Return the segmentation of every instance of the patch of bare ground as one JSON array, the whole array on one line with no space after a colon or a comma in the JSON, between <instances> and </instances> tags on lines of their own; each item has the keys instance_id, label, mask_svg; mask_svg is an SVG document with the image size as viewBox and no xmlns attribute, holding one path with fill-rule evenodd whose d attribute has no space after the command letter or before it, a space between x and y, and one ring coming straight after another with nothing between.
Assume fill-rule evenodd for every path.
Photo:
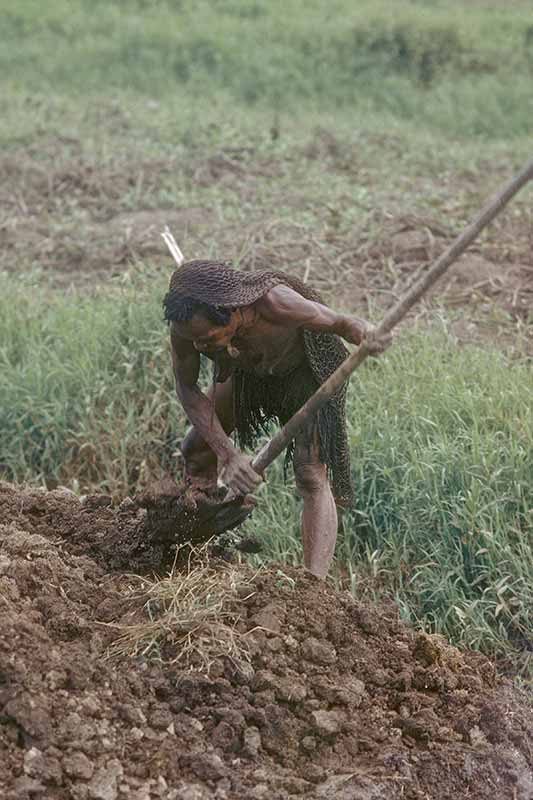
<instances>
[{"instance_id":1,"label":"patch of bare ground","mask_svg":"<svg viewBox=\"0 0 533 800\"><path fill-rule=\"evenodd\" d=\"M449 245L458 232L436 216L400 213L400 199L391 197L389 207L365 214L358 226L346 224L354 203L349 191L333 206L325 206L315 194L305 192L305 162L319 161L326 181L329 174L345 174L355 186L372 186L378 179L353 149L326 131L319 131L309 144L280 161L245 147L226 148L206 158L192 160L164 159L141 162L121 160L104 164L87 161L75 143L50 143L44 154L28 149L6 155L0 161L0 269L20 271L38 264L51 284L92 286L118 274L138 259L148 259L170 272L173 266L159 233L168 223L187 253L197 258L210 251L215 240L218 257L235 260L244 270L281 269L298 275L320 290L328 302L374 317L398 298L407 285ZM423 316L441 308L460 318L452 325L459 339L473 342L494 341L521 355L533 355L532 309L533 305L533 224L527 206L518 199L465 254L415 314ZM201 204L177 209L168 199L178 186L200 192L215 187L227 193L229 205L252 209L245 223L220 219L216 209ZM441 188L441 198L447 217L468 216L456 203L477 207L478 200L473 195L482 182L485 193L486 178L470 172L446 178ZM276 202L275 178L288 174L287 170L295 171L294 182L278 198L284 213L272 213ZM315 223L295 221L287 210L293 208L315 218ZM271 187L268 201L260 196L260 187L266 182ZM389 136L386 143L389 151L399 145Z\"/></svg>"},{"instance_id":2,"label":"patch of bare ground","mask_svg":"<svg viewBox=\"0 0 533 800\"><path fill-rule=\"evenodd\" d=\"M202 186L219 184L225 189L253 175L266 176L275 168L267 163L246 167L241 163L249 151L239 149L223 151L208 158L182 163L175 159L140 162L120 160L105 165L85 159L76 147L65 158L63 142L57 142L57 154L52 144L37 154L32 148L5 155L0 161L0 242L1 248L0 269L19 271L39 264L53 285L92 283L120 273L126 264L138 259L164 257L168 252L159 234L167 224L184 238L210 226L214 218L213 211L204 207L177 208L173 205L154 207L157 197L186 181Z\"/></svg>"},{"instance_id":3,"label":"patch of bare ground","mask_svg":"<svg viewBox=\"0 0 533 800\"><path fill-rule=\"evenodd\" d=\"M481 243L476 243L449 269L448 273L414 313L421 316L439 308L452 312L456 309L465 309L464 313L452 326L460 340L481 343L486 340L496 342L509 351L522 355L533 355L533 262L531 258L533 239L533 229L525 216L521 226L516 223L501 223L495 226ZM378 296L387 304L398 299L408 285L426 270L454 239L452 233L431 219L409 216L384 221L378 245L374 239L363 247L366 258L361 271L367 277L368 293L366 298L370 303ZM349 281L344 291L350 292Z\"/></svg>"},{"instance_id":4,"label":"patch of bare ground","mask_svg":"<svg viewBox=\"0 0 533 800\"><path fill-rule=\"evenodd\" d=\"M210 212L202 208L144 208L145 198L151 198L176 174L177 166L171 161L153 161L142 164L121 163L105 166L86 162L80 157L56 165L20 154L0 159L0 205L2 212L0 223L0 268L13 271L30 268L38 264L53 285L75 284L90 285L123 272L125 264L143 258L163 256L167 250L159 234L168 223L175 230L188 231L209 224Z\"/></svg>"},{"instance_id":5,"label":"patch of bare ground","mask_svg":"<svg viewBox=\"0 0 533 800\"><path fill-rule=\"evenodd\" d=\"M10 486L10 501L1 508L0 540L0 787L5 800L45 799L114 800L124 797L146 800L291 798L300 797L388 800L484 800L488 796L526 800L533 794L533 722L531 705L481 655L457 650L440 637L416 633L400 621L394 605L367 606L294 568L255 573L245 566L210 563L202 566L214 601L224 598L224 621L240 639L240 649L229 656L217 649L217 638L206 636L206 624L217 626L222 619L208 616L194 642L199 660L180 661L184 626L198 618L180 598L186 594L191 571L174 575L173 601L146 602L149 581L119 573L110 574L89 555L94 544L72 535L76 525L84 529L83 504L59 492L41 493L39 503L26 490ZM137 632L143 620L156 635L156 661ZM71 515L70 531L63 523Z\"/></svg>"}]
</instances>

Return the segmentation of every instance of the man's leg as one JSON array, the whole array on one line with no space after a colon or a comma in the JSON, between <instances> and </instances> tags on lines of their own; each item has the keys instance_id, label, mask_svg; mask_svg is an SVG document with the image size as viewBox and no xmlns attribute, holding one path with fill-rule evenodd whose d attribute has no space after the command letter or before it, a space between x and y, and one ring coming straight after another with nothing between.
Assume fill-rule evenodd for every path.
<instances>
[{"instance_id":1,"label":"man's leg","mask_svg":"<svg viewBox=\"0 0 533 800\"><path fill-rule=\"evenodd\" d=\"M181 451L185 464L185 476L192 484L203 487L217 483L217 458L215 454L198 433L192 426L181 443ZM234 429L235 425L233 405L233 391L232 378L221 384L217 384L215 396L215 412L225 432L229 435ZM213 392L212 387L207 394L211 400Z\"/></svg>"},{"instance_id":2,"label":"man's leg","mask_svg":"<svg viewBox=\"0 0 533 800\"><path fill-rule=\"evenodd\" d=\"M328 480L326 466L320 461L318 439L310 446L305 436L300 435L296 440L296 446L294 458L294 465L297 490L303 499L302 530L304 557L304 564L309 571L320 578L326 577L333 555L336 541L338 521L336 505Z\"/></svg>"}]
</instances>

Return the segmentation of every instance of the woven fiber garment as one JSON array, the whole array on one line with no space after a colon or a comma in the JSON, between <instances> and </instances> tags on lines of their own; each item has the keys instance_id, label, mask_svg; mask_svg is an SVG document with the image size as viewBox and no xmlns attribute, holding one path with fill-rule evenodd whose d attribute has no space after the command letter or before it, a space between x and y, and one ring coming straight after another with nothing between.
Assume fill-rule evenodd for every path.
<instances>
[{"instance_id":1,"label":"woven fiber garment","mask_svg":"<svg viewBox=\"0 0 533 800\"><path fill-rule=\"evenodd\" d=\"M274 420L284 424L347 357L348 352L338 335L303 330L305 361L293 373L280 377L261 377L236 369L233 376L237 439L241 447L253 447L259 435L268 430L269 423ZM184 264L171 275L169 290L164 300L167 319L172 317L173 306L188 299L221 308L240 308L251 305L277 285L286 285L308 300L323 302L318 293L295 277L276 271L242 272L225 262L195 260ZM345 413L346 389L345 384L319 412L303 434L306 442L311 445L318 429L320 460L327 465L336 502L345 507L353 502L353 495ZM288 449L286 464L291 460L294 453L294 441Z\"/></svg>"}]
</instances>

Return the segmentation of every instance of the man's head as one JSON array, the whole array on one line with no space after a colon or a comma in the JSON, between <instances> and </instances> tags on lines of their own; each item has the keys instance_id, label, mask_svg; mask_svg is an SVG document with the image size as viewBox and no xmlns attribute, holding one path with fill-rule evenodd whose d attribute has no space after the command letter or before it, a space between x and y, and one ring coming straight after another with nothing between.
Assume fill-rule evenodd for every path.
<instances>
[{"instance_id":1,"label":"man's head","mask_svg":"<svg viewBox=\"0 0 533 800\"><path fill-rule=\"evenodd\" d=\"M195 346L200 351L210 352L227 349L241 321L242 315L239 309L234 309L211 305L169 292L164 298L165 320L175 325L180 335L193 341Z\"/></svg>"}]
</instances>

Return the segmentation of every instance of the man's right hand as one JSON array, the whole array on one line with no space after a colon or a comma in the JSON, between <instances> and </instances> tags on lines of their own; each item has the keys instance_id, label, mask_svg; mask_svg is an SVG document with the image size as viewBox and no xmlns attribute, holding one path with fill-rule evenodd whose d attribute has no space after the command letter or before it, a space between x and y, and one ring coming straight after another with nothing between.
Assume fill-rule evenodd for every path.
<instances>
[{"instance_id":1,"label":"man's right hand","mask_svg":"<svg viewBox=\"0 0 533 800\"><path fill-rule=\"evenodd\" d=\"M219 474L219 481L240 495L244 495L252 492L263 480L262 476L254 470L251 464L252 459L236 450L233 450L222 462Z\"/></svg>"}]
</instances>

